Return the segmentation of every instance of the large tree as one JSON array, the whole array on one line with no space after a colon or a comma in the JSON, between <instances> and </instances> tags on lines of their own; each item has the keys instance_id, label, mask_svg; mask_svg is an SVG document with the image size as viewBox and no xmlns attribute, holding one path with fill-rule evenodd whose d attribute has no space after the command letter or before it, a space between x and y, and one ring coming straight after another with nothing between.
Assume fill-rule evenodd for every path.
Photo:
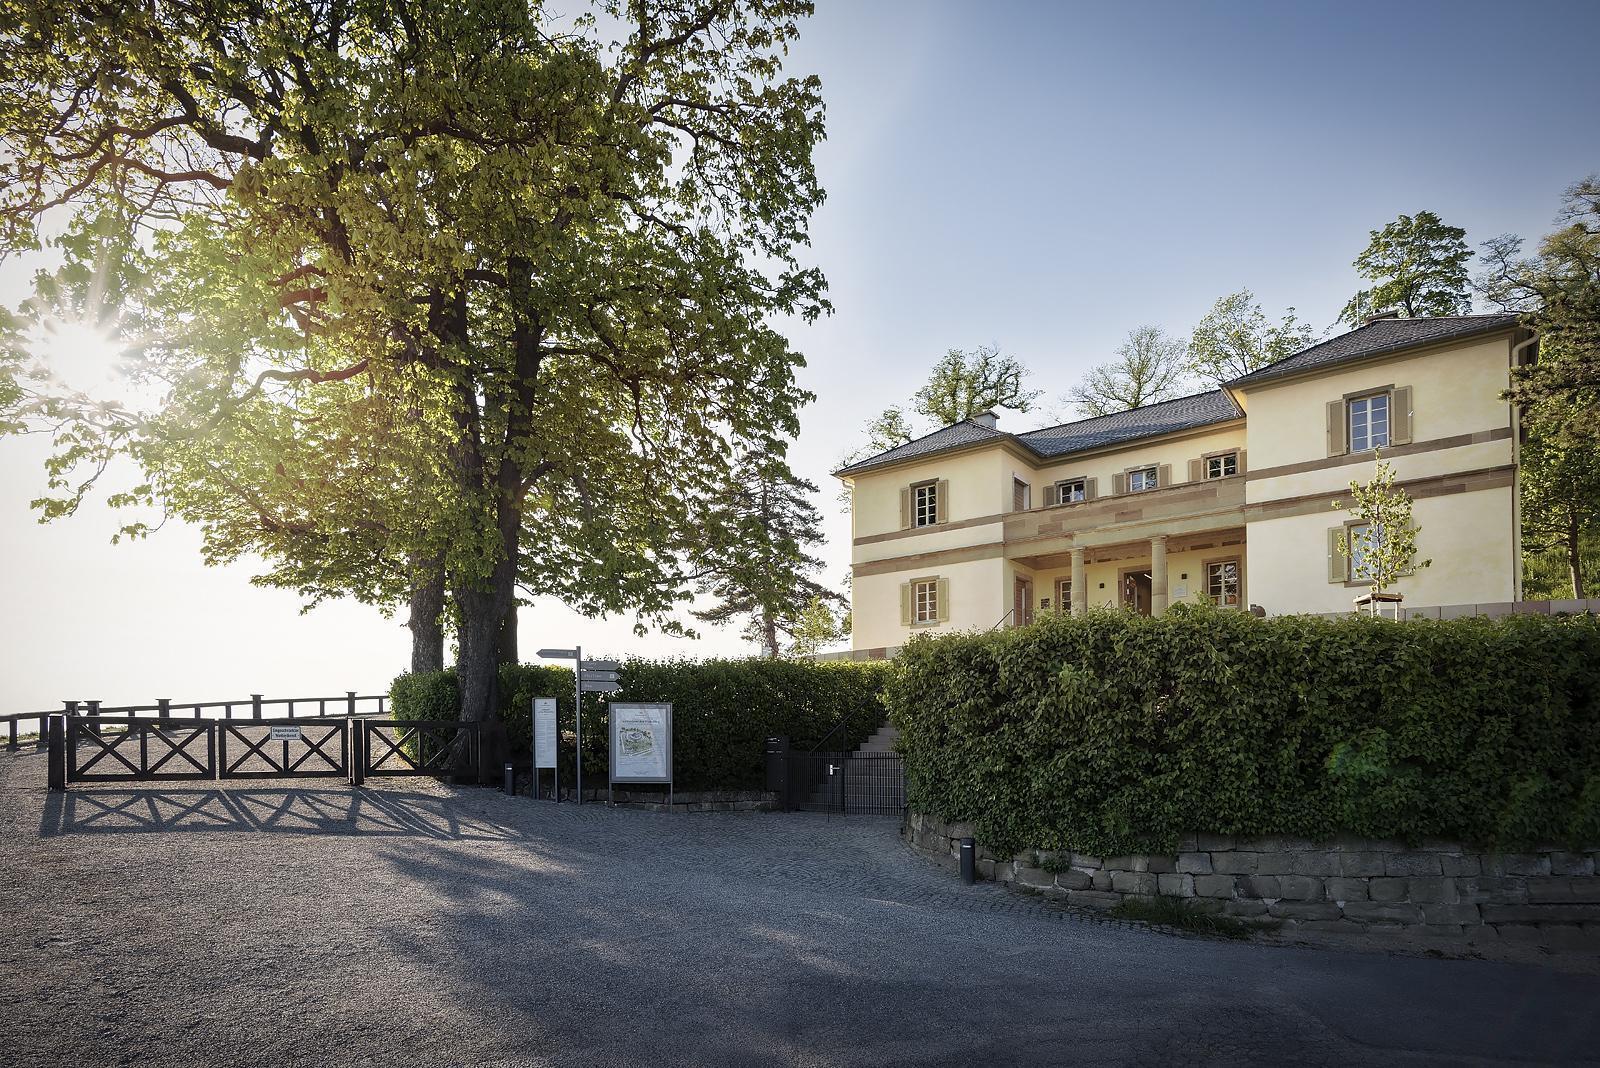
<instances>
[{"instance_id":1,"label":"large tree","mask_svg":"<svg viewBox=\"0 0 1600 1068\"><path fill-rule=\"evenodd\" d=\"M1372 285L1358 292L1341 311L1341 320L1354 326L1379 310L1396 309L1406 318L1465 314L1472 308L1467 262L1473 254L1465 242L1465 230L1447 225L1432 211L1419 211L1415 216L1401 215L1381 229L1370 231L1369 245L1353 260L1357 273Z\"/></svg>"},{"instance_id":2,"label":"large tree","mask_svg":"<svg viewBox=\"0 0 1600 1068\"><path fill-rule=\"evenodd\" d=\"M912 409L938 426L954 424L991 410L1006 409L1024 413L1030 411L1041 394L1025 387L1024 382L1030 372L1017 358L1002 353L996 346L982 346L970 352L951 348L931 369L928 380L913 396Z\"/></svg>"},{"instance_id":3,"label":"large tree","mask_svg":"<svg viewBox=\"0 0 1600 1068\"><path fill-rule=\"evenodd\" d=\"M160 229L248 235L260 307L329 344L222 355L195 368L191 422L222 427L256 400L356 381L395 401L434 446L426 538L395 541L406 558L440 545L456 628L463 716L478 720L491 714L497 637L520 582L539 582L529 559L568 551L650 569L595 599L605 604L644 588L654 604L678 576L681 538L619 555L603 524L569 521L568 502L595 502L614 489L601 480L620 471L662 499L691 502L722 483L739 443L796 432L798 355L765 322L770 315L821 313L823 279L795 258L820 192L810 158L823 129L816 79L783 78L778 60L810 5L798 0L599 3L597 20L533 3L266 5L243 11L199 1L146 8L56 0L13 11L0 101L6 241L26 247L51 209L101 215L112 205ZM601 23L625 27L615 47L598 30Z\"/></svg>"},{"instance_id":4,"label":"large tree","mask_svg":"<svg viewBox=\"0 0 1600 1068\"><path fill-rule=\"evenodd\" d=\"M1523 536L1531 555L1559 548L1565 560L1574 597L1585 597L1589 583L1584 567L1587 549L1600 534L1600 402L1600 176L1590 176L1567 189L1556 230L1544 238L1533 256L1523 256L1521 239L1507 234L1484 245L1485 269L1476 286L1485 299L1507 310L1517 311L1539 332L1538 361L1515 370L1509 397L1520 406L1528 438L1522 451Z\"/></svg>"},{"instance_id":5,"label":"large tree","mask_svg":"<svg viewBox=\"0 0 1600 1068\"><path fill-rule=\"evenodd\" d=\"M1250 290L1246 289L1219 298L1194 329L1188 348L1190 372L1199 378L1218 385L1293 354L1313 343L1313 333L1309 324L1298 321L1294 307L1289 307L1276 324L1270 321Z\"/></svg>"},{"instance_id":6,"label":"large tree","mask_svg":"<svg viewBox=\"0 0 1600 1068\"><path fill-rule=\"evenodd\" d=\"M1133 328L1116 351L1114 360L1091 368L1082 381L1070 388L1062 399L1085 417L1099 416L1130 409L1180 396L1189 380L1187 345L1183 340L1170 336L1158 326L1145 325Z\"/></svg>"}]
</instances>

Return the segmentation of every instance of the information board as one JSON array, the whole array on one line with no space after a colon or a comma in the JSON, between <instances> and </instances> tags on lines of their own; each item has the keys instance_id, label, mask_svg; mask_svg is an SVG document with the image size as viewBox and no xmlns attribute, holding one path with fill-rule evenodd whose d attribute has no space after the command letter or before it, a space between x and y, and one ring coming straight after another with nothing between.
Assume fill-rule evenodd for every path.
<instances>
[{"instance_id":1,"label":"information board","mask_svg":"<svg viewBox=\"0 0 1600 1068\"><path fill-rule=\"evenodd\" d=\"M557 703L555 698L534 698L533 730L534 764L535 769L555 768L557 760Z\"/></svg>"},{"instance_id":2,"label":"information board","mask_svg":"<svg viewBox=\"0 0 1600 1068\"><path fill-rule=\"evenodd\" d=\"M610 780L617 783L672 783L671 721L673 706L669 703L612 703L608 705L610 725Z\"/></svg>"}]
</instances>

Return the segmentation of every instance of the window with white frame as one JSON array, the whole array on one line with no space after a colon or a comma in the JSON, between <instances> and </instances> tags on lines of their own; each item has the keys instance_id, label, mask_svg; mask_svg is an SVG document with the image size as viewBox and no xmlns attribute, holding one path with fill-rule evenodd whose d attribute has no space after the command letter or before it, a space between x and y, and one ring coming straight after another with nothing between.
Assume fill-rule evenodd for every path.
<instances>
[{"instance_id":1,"label":"window with white frame","mask_svg":"<svg viewBox=\"0 0 1600 1068\"><path fill-rule=\"evenodd\" d=\"M1072 585L1070 577L1056 579L1055 585L1056 609L1059 613L1068 613L1071 607Z\"/></svg>"},{"instance_id":2,"label":"window with white frame","mask_svg":"<svg viewBox=\"0 0 1600 1068\"><path fill-rule=\"evenodd\" d=\"M1235 451L1215 456L1207 457L1205 461L1205 478L1210 479L1229 477L1238 474L1238 455Z\"/></svg>"},{"instance_id":3,"label":"window with white frame","mask_svg":"<svg viewBox=\"0 0 1600 1068\"><path fill-rule=\"evenodd\" d=\"M1381 545L1382 527L1370 524L1351 525L1347 532L1350 550L1348 557L1348 578L1352 581L1364 580L1363 570L1367 565L1368 556Z\"/></svg>"},{"instance_id":4,"label":"window with white frame","mask_svg":"<svg viewBox=\"0 0 1600 1068\"><path fill-rule=\"evenodd\" d=\"M1390 425L1389 394L1385 392L1348 400L1349 434L1349 448L1352 453L1381 448L1388 445Z\"/></svg>"},{"instance_id":5,"label":"window with white frame","mask_svg":"<svg viewBox=\"0 0 1600 1068\"><path fill-rule=\"evenodd\" d=\"M1061 481L1055 484L1056 490L1055 498L1056 502L1061 504L1086 501L1086 480L1081 478Z\"/></svg>"},{"instance_id":6,"label":"window with white frame","mask_svg":"<svg viewBox=\"0 0 1600 1068\"><path fill-rule=\"evenodd\" d=\"M918 527L936 525L939 520L938 484L936 480L912 486L913 502L913 524Z\"/></svg>"},{"instance_id":7,"label":"window with white frame","mask_svg":"<svg viewBox=\"0 0 1600 1068\"><path fill-rule=\"evenodd\" d=\"M938 579L925 579L912 582L912 618L914 623L921 624L936 623L939 617L938 592Z\"/></svg>"},{"instance_id":8,"label":"window with white frame","mask_svg":"<svg viewBox=\"0 0 1600 1068\"><path fill-rule=\"evenodd\" d=\"M1239 575L1238 560L1225 560L1206 564L1206 591L1211 603L1222 606L1238 606L1240 602Z\"/></svg>"},{"instance_id":9,"label":"window with white frame","mask_svg":"<svg viewBox=\"0 0 1600 1068\"><path fill-rule=\"evenodd\" d=\"M1129 493L1150 490L1157 488L1157 468L1152 466L1129 471L1127 475L1127 489Z\"/></svg>"}]
</instances>

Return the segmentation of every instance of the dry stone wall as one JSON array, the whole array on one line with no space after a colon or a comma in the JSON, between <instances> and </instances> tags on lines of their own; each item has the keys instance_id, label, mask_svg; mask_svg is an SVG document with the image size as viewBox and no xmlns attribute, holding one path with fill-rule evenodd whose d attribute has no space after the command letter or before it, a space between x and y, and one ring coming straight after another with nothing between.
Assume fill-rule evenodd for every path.
<instances>
[{"instance_id":1,"label":"dry stone wall","mask_svg":"<svg viewBox=\"0 0 1600 1068\"><path fill-rule=\"evenodd\" d=\"M1512 854L1480 853L1444 841L1412 846L1398 841L1343 838L1327 844L1286 837L1235 838L1227 835L1195 834L1184 837L1176 853L1102 857L1077 853L1026 850L1013 856L998 856L979 843L976 861L980 877L1030 888L1075 906L1110 909L1131 896L1187 898L1195 909L1268 924L1287 934L1434 936L1463 943L1513 940L1559 951L1600 953L1600 848L1577 852L1551 848ZM974 834L969 824L941 822L912 812L905 831L914 849L945 861L959 857L959 841Z\"/></svg>"}]
</instances>

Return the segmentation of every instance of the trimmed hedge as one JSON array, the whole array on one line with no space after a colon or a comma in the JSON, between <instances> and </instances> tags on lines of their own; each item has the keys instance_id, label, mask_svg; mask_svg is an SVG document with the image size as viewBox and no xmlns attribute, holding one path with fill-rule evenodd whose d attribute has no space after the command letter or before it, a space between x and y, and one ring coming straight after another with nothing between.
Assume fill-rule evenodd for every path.
<instances>
[{"instance_id":1,"label":"trimmed hedge","mask_svg":"<svg viewBox=\"0 0 1600 1068\"><path fill-rule=\"evenodd\" d=\"M1184 604L1157 619L1116 612L1050 618L1030 627L992 634L918 638L904 648L886 698L905 753L909 807L945 820L970 822L983 841L1000 851L1036 847L1101 855L1173 851L1182 833L1281 834L1321 840L1343 832L1371 838L1443 838L1486 847L1600 842L1600 622L1591 616L1393 622L1368 618L1258 617Z\"/></svg>"},{"instance_id":2,"label":"trimmed hedge","mask_svg":"<svg viewBox=\"0 0 1600 1068\"><path fill-rule=\"evenodd\" d=\"M674 704L673 744L675 787L681 790L763 790L765 741L769 736L788 735L794 748L808 749L827 738L829 749L852 750L886 721L881 695L892 669L888 664L750 659L629 661L620 669L618 701L665 701ZM531 744L531 702L535 696L556 696L562 743L559 768L564 786L573 784L574 684L571 668L525 665L501 665L498 715L506 725L512 758L527 763ZM399 675L390 690L395 719L455 719L460 715L455 672L448 670L436 673ZM599 694L585 694L583 724L585 780L603 787L608 770L605 703Z\"/></svg>"}]
</instances>

